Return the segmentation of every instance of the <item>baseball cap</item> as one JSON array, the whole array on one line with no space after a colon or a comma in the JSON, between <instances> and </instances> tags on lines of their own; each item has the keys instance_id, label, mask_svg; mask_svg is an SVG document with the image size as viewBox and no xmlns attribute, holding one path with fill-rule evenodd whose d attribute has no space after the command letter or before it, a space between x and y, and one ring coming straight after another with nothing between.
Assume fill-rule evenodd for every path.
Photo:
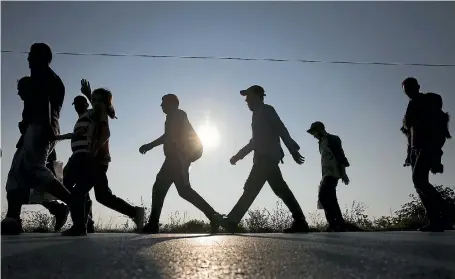
<instances>
[{"instance_id":1,"label":"baseball cap","mask_svg":"<svg viewBox=\"0 0 455 279\"><path fill-rule=\"evenodd\" d=\"M314 131L319 130L323 130L325 129L325 125L321 122L320 121L316 121L311 124L310 129L307 130L307 134L308 133L312 134Z\"/></svg>"},{"instance_id":2,"label":"baseball cap","mask_svg":"<svg viewBox=\"0 0 455 279\"><path fill-rule=\"evenodd\" d=\"M73 104L80 103L88 103L88 102L85 96L79 95L75 97L72 104L75 105Z\"/></svg>"},{"instance_id":3,"label":"baseball cap","mask_svg":"<svg viewBox=\"0 0 455 279\"><path fill-rule=\"evenodd\" d=\"M246 96L248 94L253 93L251 94L256 94L263 97L264 96L266 96L265 92L263 88L264 87L262 87L258 85L254 85L244 90L241 90L240 93L242 96Z\"/></svg>"},{"instance_id":4,"label":"baseball cap","mask_svg":"<svg viewBox=\"0 0 455 279\"><path fill-rule=\"evenodd\" d=\"M163 96L162 99L163 103L165 101L167 102L179 104L179 100L177 96L174 94L167 94Z\"/></svg>"}]
</instances>

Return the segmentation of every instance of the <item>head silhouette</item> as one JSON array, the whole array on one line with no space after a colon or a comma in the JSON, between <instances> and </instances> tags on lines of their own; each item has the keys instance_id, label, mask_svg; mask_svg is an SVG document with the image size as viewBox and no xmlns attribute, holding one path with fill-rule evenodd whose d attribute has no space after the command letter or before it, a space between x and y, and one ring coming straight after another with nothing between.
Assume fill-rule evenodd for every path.
<instances>
[{"instance_id":1,"label":"head silhouette","mask_svg":"<svg viewBox=\"0 0 455 279\"><path fill-rule=\"evenodd\" d=\"M93 91L92 96L92 105L96 113L101 114L107 114L111 119L116 118L115 114L115 110L112 103L112 93L108 89L102 88L98 88Z\"/></svg>"},{"instance_id":2,"label":"head silhouette","mask_svg":"<svg viewBox=\"0 0 455 279\"><path fill-rule=\"evenodd\" d=\"M418 95L420 91L420 86L416 78L412 77L407 77L402 83L402 87L405 94L411 99L412 99Z\"/></svg>"},{"instance_id":3,"label":"head silhouette","mask_svg":"<svg viewBox=\"0 0 455 279\"><path fill-rule=\"evenodd\" d=\"M81 115L87 111L89 107L89 104L86 98L86 97L79 95L74 98L73 103L75 109L79 116L80 115Z\"/></svg>"},{"instance_id":4,"label":"head silhouette","mask_svg":"<svg viewBox=\"0 0 455 279\"><path fill-rule=\"evenodd\" d=\"M28 58L29 68L32 69L37 69L49 67L50 64L52 60L52 53L51 49L47 44L43 43L34 43L30 48L29 55L28 53Z\"/></svg>"},{"instance_id":5,"label":"head silhouette","mask_svg":"<svg viewBox=\"0 0 455 279\"><path fill-rule=\"evenodd\" d=\"M264 98L266 95L264 90L262 86L257 85L253 85L246 89L241 91L240 92L241 95L246 97L245 100L250 110L253 111L258 107L264 103Z\"/></svg>"},{"instance_id":6,"label":"head silhouette","mask_svg":"<svg viewBox=\"0 0 455 279\"><path fill-rule=\"evenodd\" d=\"M327 133L325 129L325 125L321 122L319 121L315 121L317 122L312 123L309 130L306 131L317 139L320 140L321 140Z\"/></svg>"},{"instance_id":7,"label":"head silhouette","mask_svg":"<svg viewBox=\"0 0 455 279\"><path fill-rule=\"evenodd\" d=\"M177 96L173 94L167 94L162 97L162 101L161 105L162 109L165 114L169 114L169 113L178 109L179 107L179 100Z\"/></svg>"}]
</instances>

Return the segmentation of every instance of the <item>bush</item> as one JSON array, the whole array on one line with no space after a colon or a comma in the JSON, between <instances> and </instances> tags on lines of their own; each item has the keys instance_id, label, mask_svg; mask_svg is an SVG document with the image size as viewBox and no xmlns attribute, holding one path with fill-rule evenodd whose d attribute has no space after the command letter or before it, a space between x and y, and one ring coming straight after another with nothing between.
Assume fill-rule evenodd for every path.
<instances>
[{"instance_id":1,"label":"bush","mask_svg":"<svg viewBox=\"0 0 455 279\"><path fill-rule=\"evenodd\" d=\"M348 231L379 231L402 230L415 230L426 224L425 211L419 198L415 194L410 195L411 200L389 216L382 216L378 218L370 218L367 213L367 207L364 203L355 201L351 203L350 207L346 206L343 215L348 227ZM242 220L238 226L238 232L263 233L281 232L285 228L291 225L292 217L290 213L282 202L277 202L275 208L271 210L267 209L253 209L248 212L246 217ZM210 223L201 220L189 219L185 212L182 216L178 210L169 216L169 222L165 224L160 224L160 231L164 233L206 233L210 232ZM52 232L54 221L45 209L38 211L22 211L23 227L26 232ZM110 218L105 224L99 219L95 221L95 228L97 232L133 232L134 227L129 219L125 219L125 223L121 225L115 225L114 219ZM309 222L311 231L323 231L328 227L322 210L307 214L307 221ZM455 212L455 192L452 187L436 186L436 189L440 192L443 197L449 212ZM150 208L145 206L141 198L141 205L146 208L146 220L150 214ZM71 222L69 220L63 229L69 228ZM455 224L455 217L451 216L452 223ZM2 220L6 214L3 211Z\"/></svg>"}]
</instances>

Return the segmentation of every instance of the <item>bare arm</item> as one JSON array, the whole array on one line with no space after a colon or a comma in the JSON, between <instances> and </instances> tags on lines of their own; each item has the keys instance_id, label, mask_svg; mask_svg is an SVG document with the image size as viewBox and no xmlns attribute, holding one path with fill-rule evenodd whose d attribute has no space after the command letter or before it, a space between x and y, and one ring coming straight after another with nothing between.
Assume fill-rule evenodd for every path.
<instances>
[{"instance_id":1,"label":"bare arm","mask_svg":"<svg viewBox=\"0 0 455 279\"><path fill-rule=\"evenodd\" d=\"M68 134L64 134L56 136L56 140L67 140L72 138L73 137L73 133L66 133Z\"/></svg>"},{"instance_id":2,"label":"bare arm","mask_svg":"<svg viewBox=\"0 0 455 279\"><path fill-rule=\"evenodd\" d=\"M273 128L279 135L290 152L290 153L294 153L300 150L300 148L298 144L292 139L286 127L282 121L281 120L274 108L270 106L271 107L268 107L266 112L268 118L271 123L271 125Z\"/></svg>"}]
</instances>

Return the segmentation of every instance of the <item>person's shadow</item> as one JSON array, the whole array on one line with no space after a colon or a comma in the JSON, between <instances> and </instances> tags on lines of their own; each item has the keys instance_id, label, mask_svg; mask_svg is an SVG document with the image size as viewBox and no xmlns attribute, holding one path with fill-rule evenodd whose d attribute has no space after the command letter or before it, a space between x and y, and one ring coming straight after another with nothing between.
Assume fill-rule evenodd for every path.
<instances>
[{"instance_id":1,"label":"person's shadow","mask_svg":"<svg viewBox=\"0 0 455 279\"><path fill-rule=\"evenodd\" d=\"M170 234L166 235L126 234L95 234L84 237L62 237L58 234L23 234L25 235L2 237L2 249L1 278L8 279L32 278L37 279L59 279L94 278L98 279L137 278L163 278L160 271L160 267L156 265L153 259L146 255L154 245L173 240L188 238L206 237L211 235L206 234L196 235L188 235Z\"/></svg>"}]
</instances>

